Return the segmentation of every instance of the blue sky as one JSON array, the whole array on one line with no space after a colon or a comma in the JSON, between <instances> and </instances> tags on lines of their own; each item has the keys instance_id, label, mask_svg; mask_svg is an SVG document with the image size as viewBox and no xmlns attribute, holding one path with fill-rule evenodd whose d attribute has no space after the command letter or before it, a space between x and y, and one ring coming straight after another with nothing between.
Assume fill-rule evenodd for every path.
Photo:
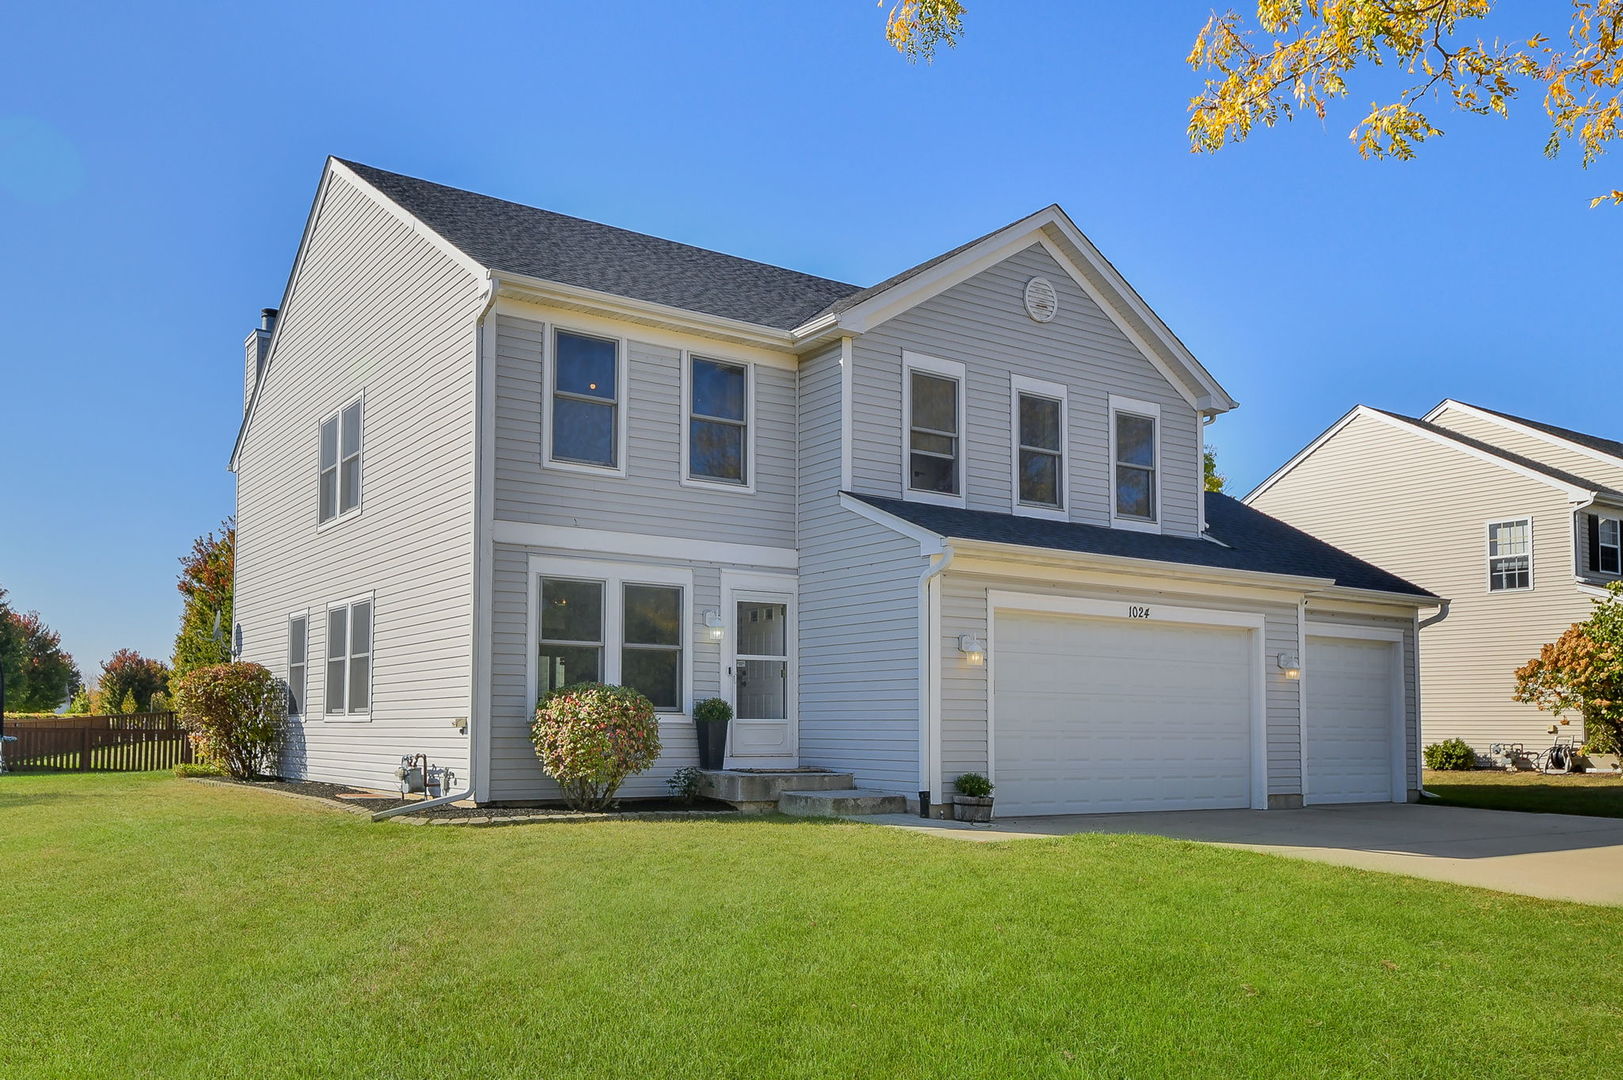
<instances>
[{"instance_id":1,"label":"blue sky","mask_svg":"<svg viewBox=\"0 0 1623 1080\"><path fill-rule=\"evenodd\" d=\"M161 2L128 7L101 2L18 6L0 43L0 419L5 428L0 580L16 606L41 610L88 675L122 645L167 659L180 604L172 584L179 554L233 509L225 462L240 419L240 343L262 307L277 304L325 154L330 154L865 285L1042 206L1058 201L1243 405L1210 430L1232 490L1242 493L1356 402L1419 413L1448 395L1615 437L1621 210L1587 210L1587 196L1618 185L1618 159L1585 174L1572 159L1545 161L1538 102L1520 102L1510 122L1442 115L1447 137L1410 164L1361 161L1346 140L1356 108L1268 132L1214 157L1188 154L1183 107L1200 83L1181 61L1211 4L1059 5L1032 0L971 0L966 43L931 66L910 66L885 46L873 0L469 4L288 2L266 7ZM1494 28L1518 36L1559 26L1520 24L1523 4Z\"/></svg>"}]
</instances>

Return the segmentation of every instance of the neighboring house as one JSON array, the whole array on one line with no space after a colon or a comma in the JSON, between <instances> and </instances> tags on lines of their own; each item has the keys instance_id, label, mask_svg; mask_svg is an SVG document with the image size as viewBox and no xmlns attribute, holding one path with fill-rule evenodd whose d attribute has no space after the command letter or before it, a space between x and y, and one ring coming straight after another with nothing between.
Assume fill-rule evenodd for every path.
<instances>
[{"instance_id":1,"label":"neighboring house","mask_svg":"<svg viewBox=\"0 0 1623 1080\"><path fill-rule=\"evenodd\" d=\"M935 811L960 772L991 772L1003 814L1292 805L1308 800L1405 800L1418 785L1415 621L1429 594L1222 496L1202 496L1202 424L1235 403L1057 207L1050 207L870 288L861 288L335 160L328 162L280 311L249 338L245 417L231 465L238 477L237 620L241 654L286 677L295 706L282 770L294 776L387 788L402 754L426 753L486 802L553 798L527 737L538 695L589 678L635 685L656 703L665 751L656 767L626 783L625 796L661 796L672 769L696 763L691 703L718 694L737 706L728 761L742 767L824 766Z\"/></svg>"},{"instance_id":2,"label":"neighboring house","mask_svg":"<svg viewBox=\"0 0 1623 1080\"><path fill-rule=\"evenodd\" d=\"M1483 756L1495 742L1521 742L1531 752L1551 745L1550 715L1512 701L1514 671L1592 610L1592 603L1623 570L1623 444L1448 399L1418 420L1358 405L1247 496L1245 502L1451 599L1446 618L1424 628L1423 696L1426 743L1460 736ZM1582 720L1574 716L1560 732L1582 739Z\"/></svg>"}]
</instances>

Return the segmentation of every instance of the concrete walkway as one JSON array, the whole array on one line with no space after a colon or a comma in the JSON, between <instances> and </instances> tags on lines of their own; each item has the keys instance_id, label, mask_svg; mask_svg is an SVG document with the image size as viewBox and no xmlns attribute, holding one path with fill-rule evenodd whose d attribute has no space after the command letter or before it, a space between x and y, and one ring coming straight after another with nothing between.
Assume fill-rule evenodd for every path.
<instances>
[{"instance_id":1,"label":"concrete walkway","mask_svg":"<svg viewBox=\"0 0 1623 1080\"><path fill-rule=\"evenodd\" d=\"M984 842L1060 836L1089 832L1147 834L1210 843L1378 871L1398 873L1531 896L1604 905L1623 905L1623 819L1485 810L1430 805L1364 804L1274 811L1222 810L1018 818L977 826L897 814L868 817L861 820L953 839Z\"/></svg>"}]
</instances>

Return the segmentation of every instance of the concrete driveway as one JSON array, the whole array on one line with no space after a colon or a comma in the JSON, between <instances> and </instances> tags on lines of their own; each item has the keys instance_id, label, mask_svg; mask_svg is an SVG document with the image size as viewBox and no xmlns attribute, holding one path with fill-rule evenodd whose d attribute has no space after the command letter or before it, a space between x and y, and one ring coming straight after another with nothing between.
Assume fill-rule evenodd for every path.
<instances>
[{"instance_id":1,"label":"concrete driveway","mask_svg":"<svg viewBox=\"0 0 1623 1080\"><path fill-rule=\"evenodd\" d=\"M1272 811L1220 810L1015 818L984 826L922 819L912 815L879 815L862 820L964 841L1001 841L1092 832L1149 834L1248 849L1291 857L1446 881L1524 895L1604 905L1623 905L1623 819L1509 812L1429 805L1361 804Z\"/></svg>"}]
</instances>

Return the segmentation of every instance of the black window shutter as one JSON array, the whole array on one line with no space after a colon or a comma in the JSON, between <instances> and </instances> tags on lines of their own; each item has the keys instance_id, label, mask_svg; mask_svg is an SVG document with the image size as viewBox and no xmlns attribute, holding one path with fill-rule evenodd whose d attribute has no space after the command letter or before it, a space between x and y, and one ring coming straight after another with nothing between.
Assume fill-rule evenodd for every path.
<instances>
[{"instance_id":1,"label":"black window shutter","mask_svg":"<svg viewBox=\"0 0 1623 1080\"><path fill-rule=\"evenodd\" d=\"M1587 561L1588 569L1592 572L1600 572L1599 518L1592 514L1587 514L1587 536L1588 548Z\"/></svg>"}]
</instances>

